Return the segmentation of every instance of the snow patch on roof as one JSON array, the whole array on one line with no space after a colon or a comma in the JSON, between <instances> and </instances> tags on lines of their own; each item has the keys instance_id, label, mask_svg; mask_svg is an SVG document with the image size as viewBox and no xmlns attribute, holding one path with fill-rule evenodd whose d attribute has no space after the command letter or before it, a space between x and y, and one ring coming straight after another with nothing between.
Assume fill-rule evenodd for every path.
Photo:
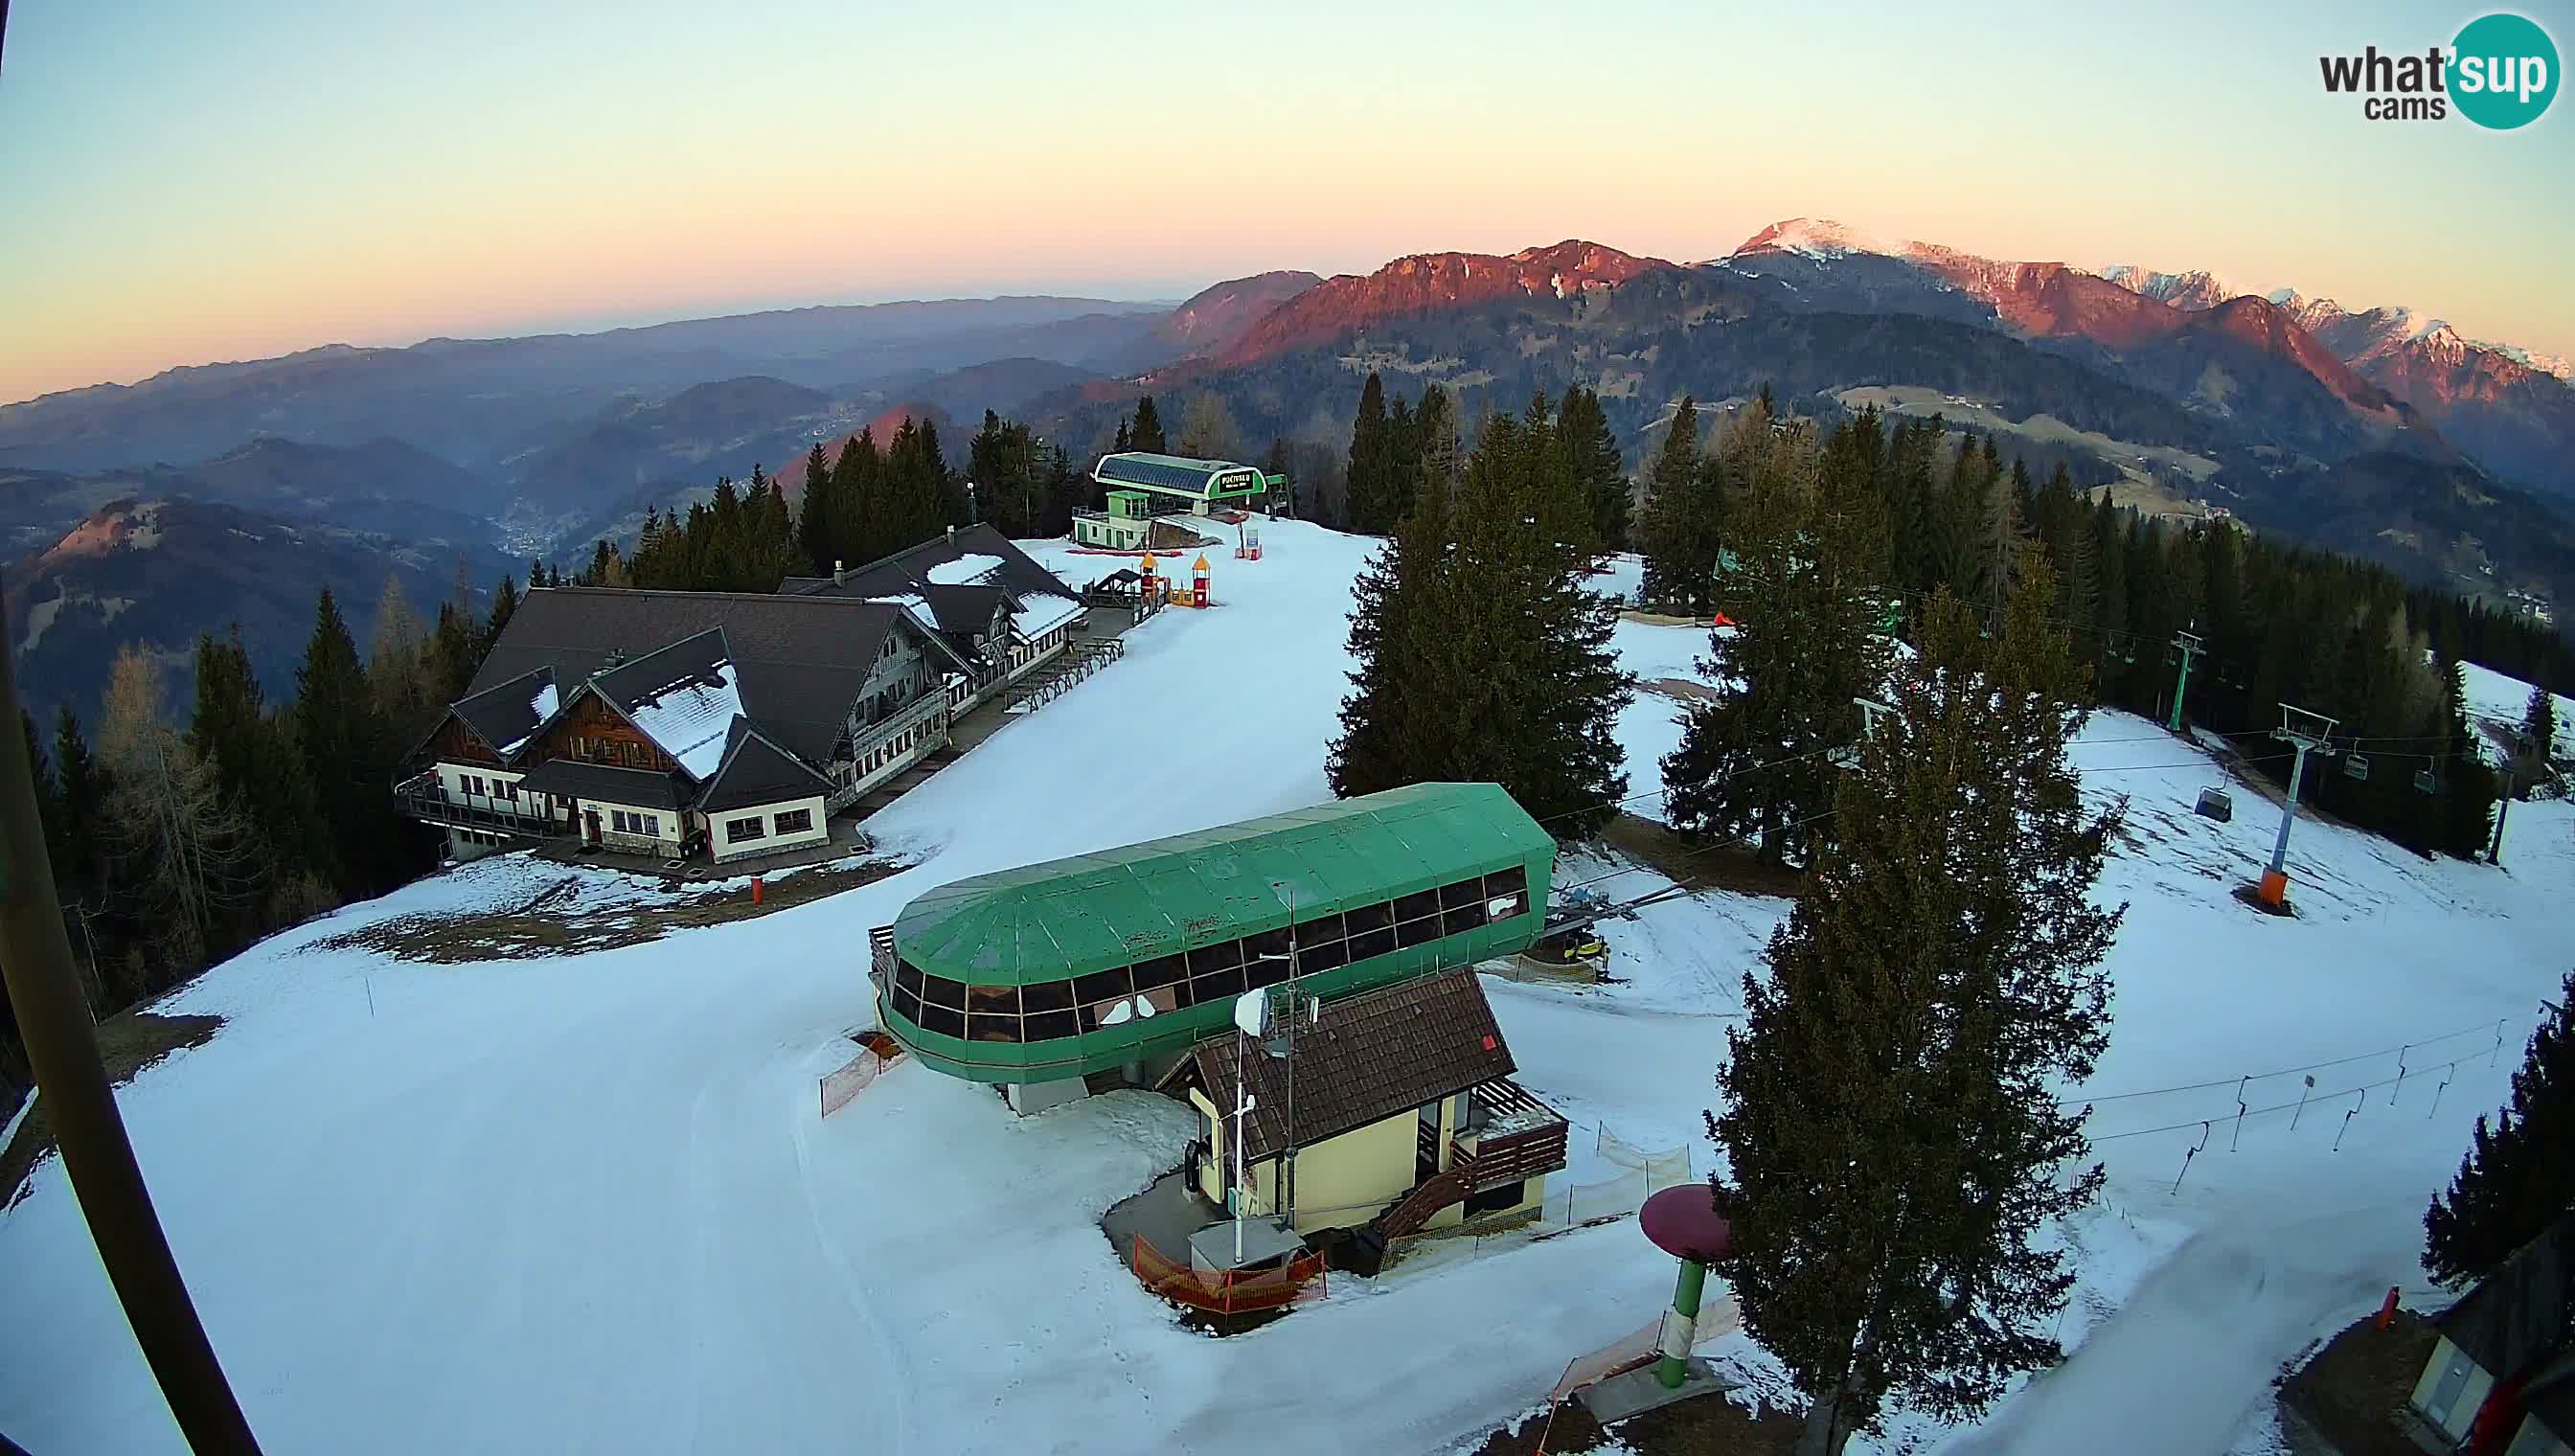
<instances>
[{"instance_id":1,"label":"snow patch on roof","mask_svg":"<svg viewBox=\"0 0 2575 1456\"><path fill-rule=\"evenodd\" d=\"M706 678L697 676L636 699L630 714L632 721L694 778L703 781L719 766L732 722L744 714L738 690L738 674L729 660L717 663Z\"/></svg>"},{"instance_id":2,"label":"snow patch on roof","mask_svg":"<svg viewBox=\"0 0 2575 1456\"><path fill-rule=\"evenodd\" d=\"M987 554L965 554L951 561L931 566L924 574L930 583L942 585L964 585L977 583L1002 568L1003 558Z\"/></svg>"},{"instance_id":3,"label":"snow patch on roof","mask_svg":"<svg viewBox=\"0 0 2575 1456\"><path fill-rule=\"evenodd\" d=\"M1027 593L1020 596L1021 611L1013 617L1013 633L1024 642L1031 642L1082 617L1088 609L1078 600L1042 593Z\"/></svg>"},{"instance_id":4,"label":"snow patch on roof","mask_svg":"<svg viewBox=\"0 0 2575 1456\"><path fill-rule=\"evenodd\" d=\"M902 607L917 624L926 631L936 633L938 628L934 615L925 598L918 593L868 599L874 602Z\"/></svg>"}]
</instances>

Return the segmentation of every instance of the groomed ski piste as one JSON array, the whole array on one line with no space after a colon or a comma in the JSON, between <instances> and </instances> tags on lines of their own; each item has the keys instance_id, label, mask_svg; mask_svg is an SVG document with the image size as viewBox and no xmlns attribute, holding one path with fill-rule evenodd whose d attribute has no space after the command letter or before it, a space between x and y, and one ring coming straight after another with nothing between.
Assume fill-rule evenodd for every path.
<instances>
[{"instance_id":1,"label":"groomed ski piste","mask_svg":"<svg viewBox=\"0 0 2575 1456\"><path fill-rule=\"evenodd\" d=\"M1333 1281L1325 1299L1227 1340L1194 1332L1142 1288L1097 1227L1101 1212L1178 1161L1196 1129L1184 1105L1138 1091L1097 1096L1024 1120L987 1089L901 1062L826 1121L815 1088L870 1020L866 934L923 889L967 875L1289 808L1328 797L1321 762L1343 693L1349 586L1375 543L1280 522L1258 564L1215 555L1216 611L1169 611L1128 635L1126 660L976 748L871 822L885 850L918 862L897 876L767 915L574 956L429 965L315 942L390 917L524 903L537 879L521 855L480 862L277 936L203 976L161 1008L221 1012L221 1033L148 1069L120 1093L139 1156L216 1348L267 1451L285 1453L1450 1451L1535 1406L1568 1362L1653 1318L1673 1275L1630 1219ZM2087 1088L2108 1195L2067 1228L2082 1278L2059 1329L2069 1360L2021 1384L1978 1429L1931 1430L1903 1418L1872 1448L1987 1453L2268 1451L2272 1378L2311 1341L2368 1310L2391 1283L2436 1302L2417 1265L2421 1213L2506 1081L2575 940L2575 820L2559 801L2515 805L2503 868L2434 861L2309 816L2291 843L2293 919L2255 914L2230 893L2266 859L2278 812L2241 784L2228 825L2190 813L2214 763L2145 721L2099 714L2074 751L2090 792L2129 797L2130 822L2100 891L2132 905L2115 949L2112 1047ZM1526 1085L1574 1121L1572 1181L1596 1178L1589 1128L1711 1159L1700 1125L1741 985L1785 902L1714 892L1607 924L1613 980L1581 990L1487 980ZM47 1456L185 1450L118 1310L58 1161L48 1158L0 1227L0 1431ZM1659 786L1651 758L1677 740L1671 700L1642 694L1620 721L1637 794ZM1703 633L1621 623L1618 649L1643 677L1688 676ZM1707 1349L1762 1391L1786 1396L1777 1366L1739 1333ZM2476 711L2518 721L2525 689L2475 673ZM1078 584L1109 561L1042 542L1032 550ZM583 891L610 906L656 892L627 883ZM1625 898L1665 882L1640 868L1607 885Z\"/></svg>"}]
</instances>

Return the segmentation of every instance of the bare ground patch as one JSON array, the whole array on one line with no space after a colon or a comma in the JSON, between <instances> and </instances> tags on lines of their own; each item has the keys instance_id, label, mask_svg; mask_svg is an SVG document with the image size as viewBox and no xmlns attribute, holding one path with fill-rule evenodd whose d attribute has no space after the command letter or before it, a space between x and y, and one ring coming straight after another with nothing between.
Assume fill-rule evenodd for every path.
<instances>
[{"instance_id":1,"label":"bare ground patch","mask_svg":"<svg viewBox=\"0 0 2575 1456\"><path fill-rule=\"evenodd\" d=\"M2303 1424L2346 1456L2418 1456L2420 1449L2406 1432L2404 1411L2414 1385L2430 1355L2437 1335L2428 1321L2411 1311L2399 1310L2388 1330L2378 1330L2374 1314L2340 1331L2313 1359L2283 1379L2279 1396L2286 1426Z\"/></svg>"},{"instance_id":2,"label":"bare ground patch","mask_svg":"<svg viewBox=\"0 0 2575 1456\"><path fill-rule=\"evenodd\" d=\"M572 871L517 906L454 913L401 915L313 942L315 948L370 950L392 958L433 963L455 963L568 955L647 942L677 930L754 918L875 882L909 866L886 858L808 868L780 880L765 882L759 903L747 886L709 889L664 900L573 908L583 876Z\"/></svg>"},{"instance_id":3,"label":"bare ground patch","mask_svg":"<svg viewBox=\"0 0 2575 1456\"><path fill-rule=\"evenodd\" d=\"M1732 845L1698 848L1663 824L1623 811L1613 816L1601 830L1601 838L1610 846L1689 889L1719 888L1745 894L1794 898L1805 888L1805 874L1793 868L1764 864L1750 846Z\"/></svg>"},{"instance_id":4,"label":"bare ground patch","mask_svg":"<svg viewBox=\"0 0 2575 1456\"><path fill-rule=\"evenodd\" d=\"M113 1084L121 1085L172 1051L205 1043L224 1023L223 1016L212 1014L167 1014L141 1009L127 1009L97 1024L96 1033L101 1059ZM27 1112L0 1155L0 1207L12 1206L24 1194L31 1171L56 1146L41 1098Z\"/></svg>"}]
</instances>

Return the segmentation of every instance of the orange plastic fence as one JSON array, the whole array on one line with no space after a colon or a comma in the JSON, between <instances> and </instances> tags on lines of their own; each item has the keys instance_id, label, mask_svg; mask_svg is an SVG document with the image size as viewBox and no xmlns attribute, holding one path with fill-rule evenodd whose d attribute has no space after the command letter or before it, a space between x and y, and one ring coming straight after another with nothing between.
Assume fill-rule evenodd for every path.
<instances>
[{"instance_id":1,"label":"orange plastic fence","mask_svg":"<svg viewBox=\"0 0 2575 1456\"><path fill-rule=\"evenodd\" d=\"M1320 1254L1303 1254L1277 1268L1241 1272L1202 1271L1164 1256L1140 1235L1134 1241L1133 1272L1155 1295L1213 1313L1236 1314L1275 1309L1320 1296L1325 1290L1324 1262Z\"/></svg>"}]
</instances>

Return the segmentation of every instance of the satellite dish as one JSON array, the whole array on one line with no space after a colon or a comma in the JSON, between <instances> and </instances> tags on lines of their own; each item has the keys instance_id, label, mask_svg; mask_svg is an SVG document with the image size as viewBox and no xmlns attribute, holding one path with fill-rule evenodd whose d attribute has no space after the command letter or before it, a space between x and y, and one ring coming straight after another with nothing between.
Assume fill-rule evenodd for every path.
<instances>
[{"instance_id":1,"label":"satellite dish","mask_svg":"<svg viewBox=\"0 0 2575 1456\"><path fill-rule=\"evenodd\" d=\"M1234 1023L1246 1034L1258 1038L1264 1036L1268 1028L1269 997L1264 989L1253 989L1240 994L1236 999L1233 1014Z\"/></svg>"}]
</instances>

